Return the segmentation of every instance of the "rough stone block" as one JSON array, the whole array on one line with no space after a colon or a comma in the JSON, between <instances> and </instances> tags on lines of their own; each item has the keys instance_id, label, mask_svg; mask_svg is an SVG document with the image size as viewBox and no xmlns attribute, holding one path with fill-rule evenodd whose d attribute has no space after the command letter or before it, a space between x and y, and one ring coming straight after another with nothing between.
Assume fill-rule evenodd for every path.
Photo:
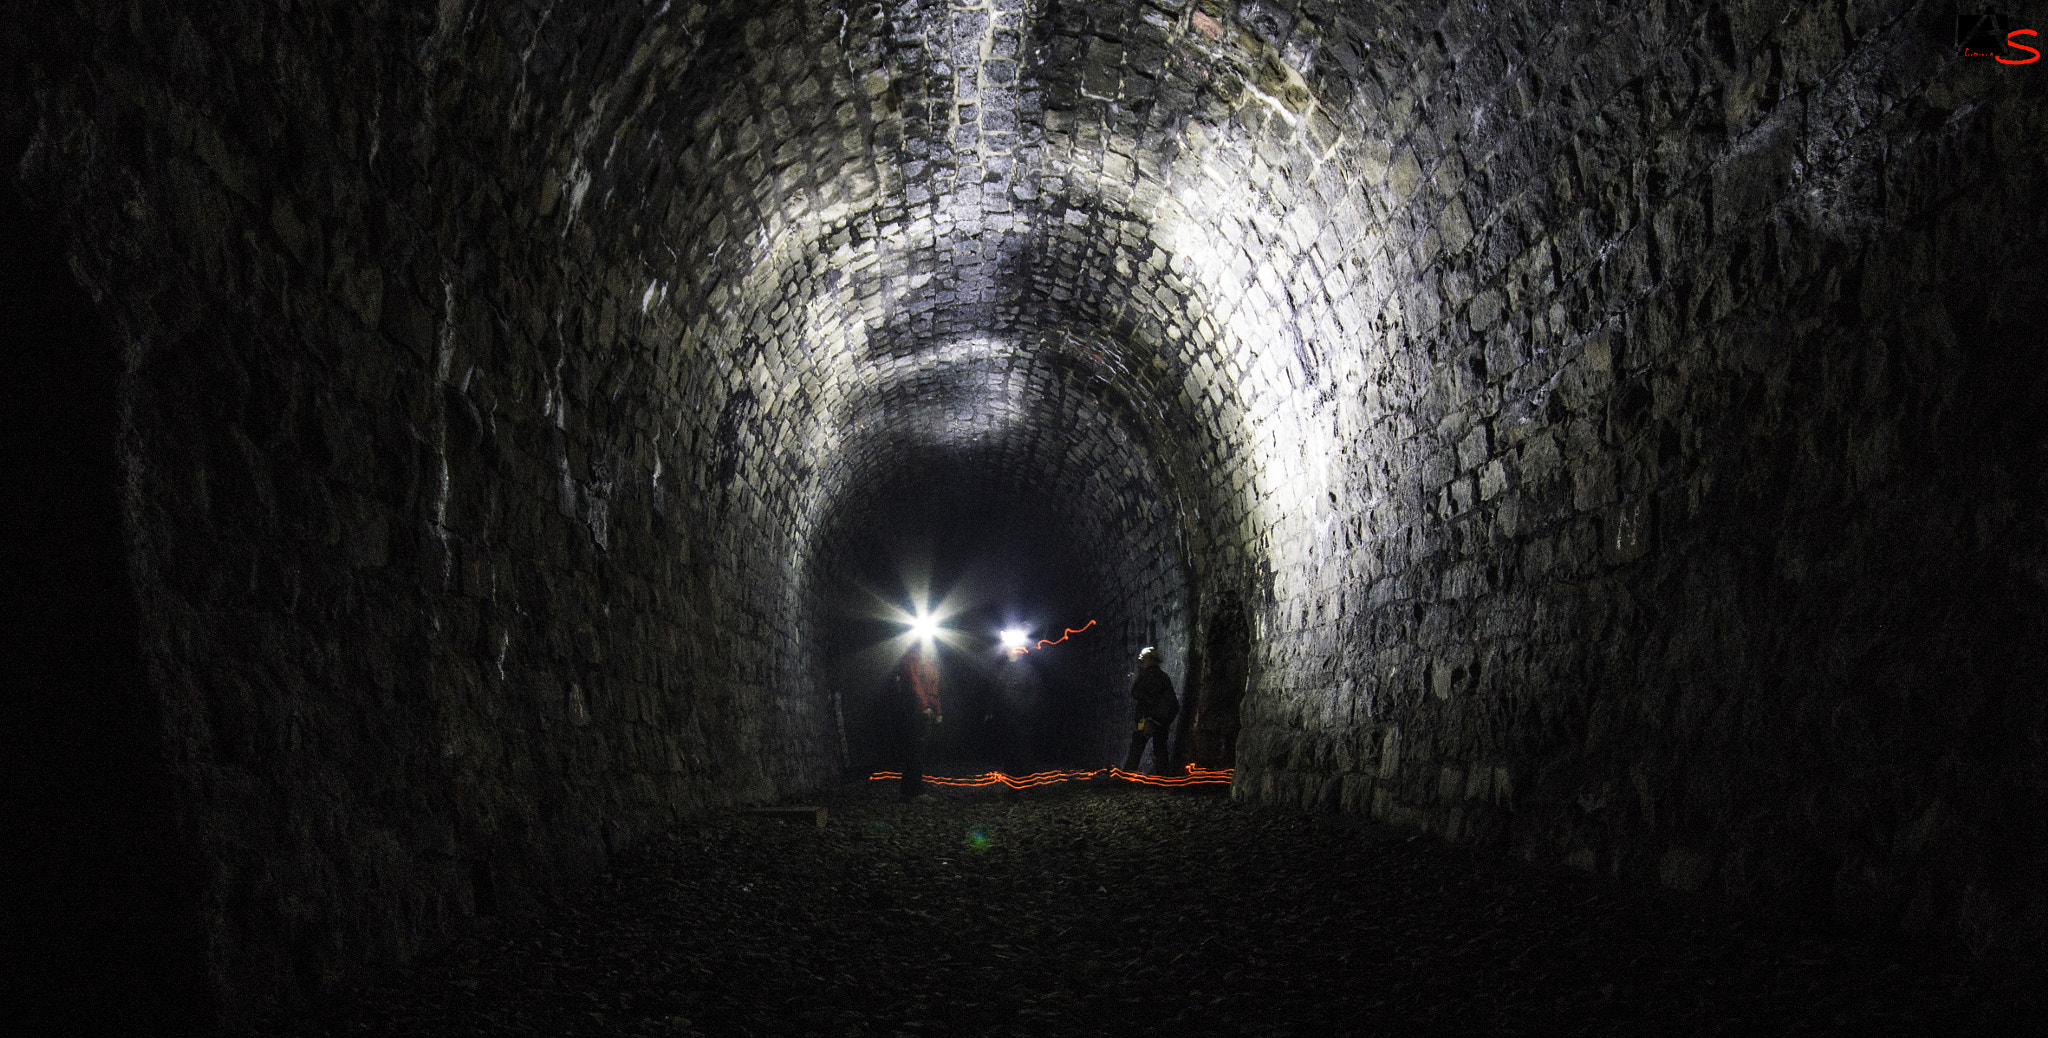
<instances>
[{"instance_id":1,"label":"rough stone block","mask_svg":"<svg viewBox=\"0 0 2048 1038\"><path fill-rule=\"evenodd\" d=\"M1606 522L1601 548L1604 559L1610 564L1620 564L1637 560L1650 549L1654 535L1652 502L1646 498L1635 498L1621 503Z\"/></svg>"},{"instance_id":2,"label":"rough stone block","mask_svg":"<svg viewBox=\"0 0 2048 1038\"><path fill-rule=\"evenodd\" d=\"M1675 847L1668 850L1658 862L1658 882L1664 886L1688 892L1699 892L1705 888L1713 873L1713 862L1711 858L1692 850Z\"/></svg>"},{"instance_id":3,"label":"rough stone block","mask_svg":"<svg viewBox=\"0 0 2048 1038\"><path fill-rule=\"evenodd\" d=\"M1572 501L1573 508L1580 511L1589 511L1601 508L1616 498L1614 474L1614 461L1611 457L1599 455L1575 464L1571 472L1573 494Z\"/></svg>"},{"instance_id":4,"label":"rough stone block","mask_svg":"<svg viewBox=\"0 0 2048 1038\"><path fill-rule=\"evenodd\" d=\"M1469 476L1460 476L1449 484L1446 489L1450 511L1452 515L1462 514L1471 510L1475 500L1475 487L1473 478Z\"/></svg>"},{"instance_id":5,"label":"rough stone block","mask_svg":"<svg viewBox=\"0 0 2048 1038\"><path fill-rule=\"evenodd\" d=\"M1559 471L1562 463L1561 453L1555 438L1545 433L1539 433L1531 438L1519 451L1517 467L1523 478L1531 483L1542 484Z\"/></svg>"},{"instance_id":6,"label":"rough stone block","mask_svg":"<svg viewBox=\"0 0 2048 1038\"><path fill-rule=\"evenodd\" d=\"M1507 489L1507 470L1503 461L1496 459L1489 462L1481 469L1478 477L1479 495L1482 500L1492 501Z\"/></svg>"},{"instance_id":7,"label":"rough stone block","mask_svg":"<svg viewBox=\"0 0 2048 1038\"><path fill-rule=\"evenodd\" d=\"M1490 429L1487 423L1479 423L1458 442L1457 453L1458 467L1460 471L1473 471L1484 463L1491 454Z\"/></svg>"}]
</instances>

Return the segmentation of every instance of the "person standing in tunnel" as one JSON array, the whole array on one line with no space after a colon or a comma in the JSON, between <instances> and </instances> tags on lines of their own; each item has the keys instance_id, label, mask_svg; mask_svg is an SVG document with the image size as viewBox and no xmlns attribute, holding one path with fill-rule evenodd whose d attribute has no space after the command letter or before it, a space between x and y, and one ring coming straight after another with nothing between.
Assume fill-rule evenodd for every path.
<instances>
[{"instance_id":1,"label":"person standing in tunnel","mask_svg":"<svg viewBox=\"0 0 2048 1038\"><path fill-rule=\"evenodd\" d=\"M933 728L943 720L939 694L939 674L936 664L923 647L913 645L891 677L891 697L899 711L902 764L901 769L901 795L907 798L921 795L924 791L922 769L925 748Z\"/></svg>"},{"instance_id":2,"label":"person standing in tunnel","mask_svg":"<svg viewBox=\"0 0 2048 1038\"><path fill-rule=\"evenodd\" d=\"M1136 712L1135 725L1129 752L1123 770L1133 773L1139 768L1147 741L1153 744L1155 774L1164 774L1168 765L1168 747L1171 725L1179 711L1179 704L1171 678L1164 674L1156 648L1147 646L1139 654L1140 669L1132 684L1131 693Z\"/></svg>"}]
</instances>

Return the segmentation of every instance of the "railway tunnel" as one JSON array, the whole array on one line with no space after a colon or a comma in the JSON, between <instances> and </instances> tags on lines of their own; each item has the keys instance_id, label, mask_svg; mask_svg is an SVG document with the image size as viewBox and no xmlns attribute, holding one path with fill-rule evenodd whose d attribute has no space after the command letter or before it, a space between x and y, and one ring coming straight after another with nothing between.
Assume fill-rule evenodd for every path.
<instances>
[{"instance_id":1,"label":"railway tunnel","mask_svg":"<svg viewBox=\"0 0 2048 1038\"><path fill-rule=\"evenodd\" d=\"M1230 767L1236 802L1367 818L1619 883L1668 886L1745 912L1797 912L2004 949L2036 941L2043 915L2045 466L2043 72L1971 53L1951 7L1930 3L1025 0L560 3L447 0L437 4L34 5L13 37L4 90L13 256L20 627L33 633L9 787L20 826L9 954L76 966L89 990L173 992L193 1021L247 1021L445 944L480 914L515 918L689 818L806 797L881 760L870 712L888 613L951 599L974 638L1013 624L1067 643L1044 649L1047 762L1096 767L1123 753L1135 653L1157 645L1185 704L1170 761ZM129 932L129 971L91 965Z\"/></svg>"}]
</instances>

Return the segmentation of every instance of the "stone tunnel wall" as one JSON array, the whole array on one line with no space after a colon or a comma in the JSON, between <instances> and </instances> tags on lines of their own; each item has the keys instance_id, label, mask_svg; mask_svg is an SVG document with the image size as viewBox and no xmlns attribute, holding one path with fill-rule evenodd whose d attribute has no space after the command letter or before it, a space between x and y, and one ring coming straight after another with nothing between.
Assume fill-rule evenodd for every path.
<instances>
[{"instance_id":1,"label":"stone tunnel wall","mask_svg":"<svg viewBox=\"0 0 2048 1038\"><path fill-rule=\"evenodd\" d=\"M82 64L34 69L35 136L20 168L27 191L71 241L76 271L127 346L124 411L131 563L185 838L200 861L209 972L231 1020L314 997L366 962L403 961L475 914L518 912L648 832L710 805L767 798L830 774L823 719L776 682L794 651L772 551L731 551L739 531L789 526L736 472L734 423L694 405L696 386L730 369L656 348L640 285L615 282L591 228L572 219L580 194L540 175L517 128L542 105L528 87L527 55L482 13L374 5L216 7L201 15L87 4L60 34L84 41Z\"/></svg>"},{"instance_id":2,"label":"stone tunnel wall","mask_svg":"<svg viewBox=\"0 0 2048 1038\"><path fill-rule=\"evenodd\" d=\"M1632 4L1432 7L1402 29L1329 31L1323 43L1403 92L1383 111L1398 335L1361 446L1400 465L1390 480L1352 469L1339 524L1364 535L1355 550L1336 532L1274 546L1283 592L1268 605L1240 751L1238 794L1276 802L1359 811L1585 869L1888 927L1944 931L1983 944L2034 939L2048 892L2048 848L2031 822L2048 802L2042 684L2048 540L2042 517L2044 245L2041 72L1955 58L1948 6L1927 4Z\"/></svg>"}]
</instances>

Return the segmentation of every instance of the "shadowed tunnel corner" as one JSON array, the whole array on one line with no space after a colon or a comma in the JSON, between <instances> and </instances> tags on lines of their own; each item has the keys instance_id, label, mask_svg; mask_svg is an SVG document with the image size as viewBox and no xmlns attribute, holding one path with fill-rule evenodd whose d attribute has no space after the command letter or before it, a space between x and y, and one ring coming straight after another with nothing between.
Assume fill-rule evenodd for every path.
<instances>
[{"instance_id":1,"label":"shadowed tunnel corner","mask_svg":"<svg viewBox=\"0 0 2048 1038\"><path fill-rule=\"evenodd\" d=\"M37 1034L206 1034L217 1015L216 987L204 968L192 840L176 826L177 807L162 744L162 717L140 651L140 620L129 577L118 441L122 351L73 277L59 244L10 183L0 195L0 314L4 314L5 460L6 629L13 644L4 673L9 712L0 739L0 887L0 998L12 1026ZM16 109L0 127L7 154L20 155L26 130ZM29 35L15 44L50 41Z\"/></svg>"}]
</instances>

